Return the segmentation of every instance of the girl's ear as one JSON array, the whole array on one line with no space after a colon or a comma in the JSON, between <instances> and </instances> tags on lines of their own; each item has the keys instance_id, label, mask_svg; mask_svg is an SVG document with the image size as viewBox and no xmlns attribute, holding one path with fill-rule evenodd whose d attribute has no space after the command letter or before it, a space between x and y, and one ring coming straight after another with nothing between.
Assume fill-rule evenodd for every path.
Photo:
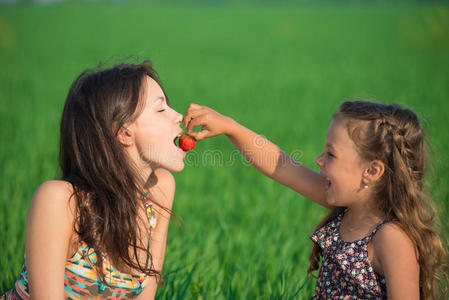
<instances>
[{"instance_id":1,"label":"girl's ear","mask_svg":"<svg viewBox=\"0 0 449 300\"><path fill-rule=\"evenodd\" d=\"M117 134L117 138L120 143L121 144L125 147L133 146L134 140L133 132L129 129L123 126L118 130Z\"/></svg>"},{"instance_id":2,"label":"girl's ear","mask_svg":"<svg viewBox=\"0 0 449 300\"><path fill-rule=\"evenodd\" d=\"M367 184L371 184L375 182L379 179L381 178L385 171L385 166L383 162L379 160L375 160L370 162L367 169L366 168L363 175L364 179L364 180Z\"/></svg>"}]
</instances>

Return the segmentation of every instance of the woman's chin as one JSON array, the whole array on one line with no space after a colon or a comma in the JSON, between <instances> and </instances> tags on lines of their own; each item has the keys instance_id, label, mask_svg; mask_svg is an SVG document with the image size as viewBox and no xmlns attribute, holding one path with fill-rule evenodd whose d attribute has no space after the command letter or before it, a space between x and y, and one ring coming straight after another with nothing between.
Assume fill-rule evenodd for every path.
<instances>
[{"instance_id":1,"label":"woman's chin","mask_svg":"<svg viewBox=\"0 0 449 300\"><path fill-rule=\"evenodd\" d=\"M182 171L183 170L185 165L183 161L180 162L175 164L170 165L165 168L166 169L171 172L173 173L177 173Z\"/></svg>"},{"instance_id":2,"label":"woman's chin","mask_svg":"<svg viewBox=\"0 0 449 300\"><path fill-rule=\"evenodd\" d=\"M177 169L172 171L172 172L177 173L181 172L182 170L183 172L184 166L183 164L181 167L177 168Z\"/></svg>"}]
</instances>

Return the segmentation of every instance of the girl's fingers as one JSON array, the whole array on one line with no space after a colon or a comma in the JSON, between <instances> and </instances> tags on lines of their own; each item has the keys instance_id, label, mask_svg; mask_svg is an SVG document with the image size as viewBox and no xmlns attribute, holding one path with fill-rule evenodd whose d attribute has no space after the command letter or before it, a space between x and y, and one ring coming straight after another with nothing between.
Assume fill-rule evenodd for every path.
<instances>
[{"instance_id":1,"label":"girl's fingers","mask_svg":"<svg viewBox=\"0 0 449 300\"><path fill-rule=\"evenodd\" d=\"M207 115L198 113L198 114L190 119L186 128L187 132L190 134L191 134L194 127L198 126L205 125L206 117L206 116Z\"/></svg>"},{"instance_id":2,"label":"girl's fingers","mask_svg":"<svg viewBox=\"0 0 449 300\"><path fill-rule=\"evenodd\" d=\"M207 130L204 129L199 132L192 132L188 134L193 137L194 137L196 141L200 141L208 137L209 137L210 132Z\"/></svg>"},{"instance_id":3,"label":"girl's fingers","mask_svg":"<svg viewBox=\"0 0 449 300\"><path fill-rule=\"evenodd\" d=\"M187 110L183 120L184 124L185 127L187 128L192 118L194 118L201 114L202 109L201 111L202 106L193 103L191 104L190 104Z\"/></svg>"},{"instance_id":4,"label":"girl's fingers","mask_svg":"<svg viewBox=\"0 0 449 300\"><path fill-rule=\"evenodd\" d=\"M190 123L193 119L198 118L202 113L202 111L196 110L198 111L193 111L187 112L185 116L184 117L184 124L185 128L188 128Z\"/></svg>"},{"instance_id":5,"label":"girl's fingers","mask_svg":"<svg viewBox=\"0 0 449 300\"><path fill-rule=\"evenodd\" d=\"M197 109L202 108L202 106L194 103L191 103L188 108L188 110L191 109Z\"/></svg>"}]
</instances>

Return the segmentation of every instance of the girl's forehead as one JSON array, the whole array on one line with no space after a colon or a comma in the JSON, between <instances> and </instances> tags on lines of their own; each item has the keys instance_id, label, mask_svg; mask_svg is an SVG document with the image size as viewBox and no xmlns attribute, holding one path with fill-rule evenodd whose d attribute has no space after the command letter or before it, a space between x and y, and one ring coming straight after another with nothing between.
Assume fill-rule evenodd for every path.
<instances>
[{"instance_id":1,"label":"girl's forehead","mask_svg":"<svg viewBox=\"0 0 449 300\"><path fill-rule=\"evenodd\" d=\"M344 122L340 120L333 120L330 124L328 128L327 137L331 139L334 139L343 140L347 137L348 139L349 137L347 129L345 122Z\"/></svg>"},{"instance_id":2,"label":"girl's forehead","mask_svg":"<svg viewBox=\"0 0 449 300\"><path fill-rule=\"evenodd\" d=\"M341 150L345 151L350 149L355 151L355 144L349 135L348 130L347 122L341 119L337 119L332 121L329 126L326 139L326 145L332 145L335 150Z\"/></svg>"}]
</instances>

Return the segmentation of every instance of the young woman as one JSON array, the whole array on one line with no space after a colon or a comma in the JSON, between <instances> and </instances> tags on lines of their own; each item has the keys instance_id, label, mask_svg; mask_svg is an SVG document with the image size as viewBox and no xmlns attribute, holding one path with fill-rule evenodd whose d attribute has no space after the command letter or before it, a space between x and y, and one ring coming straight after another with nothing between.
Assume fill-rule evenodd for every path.
<instances>
[{"instance_id":1,"label":"young woman","mask_svg":"<svg viewBox=\"0 0 449 300\"><path fill-rule=\"evenodd\" d=\"M168 225L175 191L175 182L171 173L183 170L185 153L175 145L174 141L182 132L180 125L184 117L170 107L158 77L149 61L139 64L121 64L105 70L83 72L73 83L68 94L62 115L60 131L60 166L62 173L61 179L45 182L36 190L30 206L26 227L25 254L26 259L22 272L13 289L7 292L1 299L45 299L130 298L153 299L156 292L157 284L160 279L164 259Z\"/></svg>"}]
</instances>

